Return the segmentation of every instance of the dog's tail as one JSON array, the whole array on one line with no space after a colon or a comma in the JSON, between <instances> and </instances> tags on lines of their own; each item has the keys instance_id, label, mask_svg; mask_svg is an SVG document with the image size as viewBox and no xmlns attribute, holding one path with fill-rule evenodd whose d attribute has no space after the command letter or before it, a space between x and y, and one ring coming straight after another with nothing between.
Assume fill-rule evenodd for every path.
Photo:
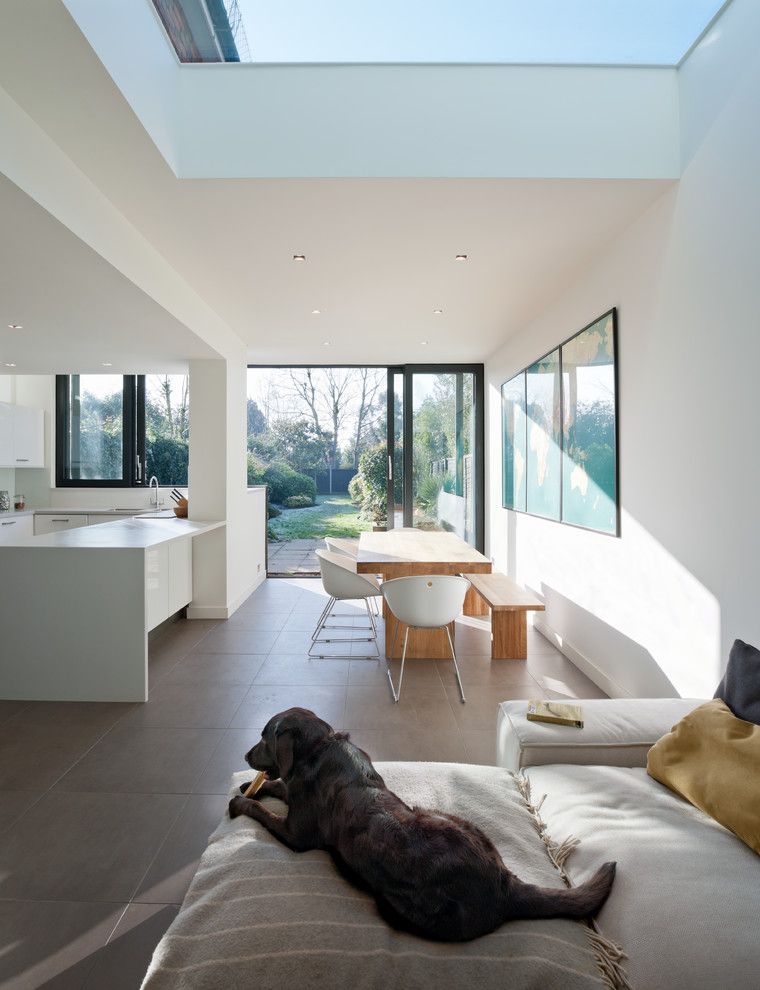
<instances>
[{"instance_id":1,"label":"dog's tail","mask_svg":"<svg viewBox=\"0 0 760 990\"><path fill-rule=\"evenodd\" d=\"M556 917L585 918L597 912L608 897L615 876L616 862L607 862L587 881L579 886L567 889L557 888L546 888L524 883L511 873L504 880L505 920L532 919Z\"/></svg>"}]
</instances>

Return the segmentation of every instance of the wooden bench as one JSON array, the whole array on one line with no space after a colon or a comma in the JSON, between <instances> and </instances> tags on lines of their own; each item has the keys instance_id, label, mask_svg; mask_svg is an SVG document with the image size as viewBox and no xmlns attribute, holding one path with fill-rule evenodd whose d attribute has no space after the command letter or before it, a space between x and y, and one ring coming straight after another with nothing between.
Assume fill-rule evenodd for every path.
<instances>
[{"instance_id":1,"label":"wooden bench","mask_svg":"<svg viewBox=\"0 0 760 990\"><path fill-rule=\"evenodd\" d=\"M546 609L542 602L504 574L497 572L478 574L471 573L466 576L477 593L490 608L492 629L491 659L527 659L527 611L541 611Z\"/></svg>"}]
</instances>

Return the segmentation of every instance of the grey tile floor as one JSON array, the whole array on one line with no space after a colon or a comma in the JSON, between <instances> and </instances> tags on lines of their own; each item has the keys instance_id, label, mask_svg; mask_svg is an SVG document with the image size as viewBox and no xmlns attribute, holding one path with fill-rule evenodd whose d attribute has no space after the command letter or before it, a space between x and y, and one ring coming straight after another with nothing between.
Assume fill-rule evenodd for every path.
<instances>
[{"instance_id":1,"label":"grey tile floor","mask_svg":"<svg viewBox=\"0 0 760 990\"><path fill-rule=\"evenodd\" d=\"M353 659L367 644L338 647L346 659L312 660L305 658L310 632L325 600L318 580L267 580L228 622L177 621L150 646L151 699L146 704L27 703L0 700L0 988L11 990L45 987L50 990L132 990L140 985L154 947L177 912L207 840L225 810L230 774L245 767L242 758L271 714L295 704L311 708L353 737L376 760L434 760L490 763L494 760L495 713L499 700L534 696L599 697L602 693L538 633L529 631L529 660L490 663L487 625L481 620L462 619L455 635L467 704L460 704L452 666L448 662L416 661L407 664L401 703L392 705L383 662Z\"/></svg>"}]
</instances>

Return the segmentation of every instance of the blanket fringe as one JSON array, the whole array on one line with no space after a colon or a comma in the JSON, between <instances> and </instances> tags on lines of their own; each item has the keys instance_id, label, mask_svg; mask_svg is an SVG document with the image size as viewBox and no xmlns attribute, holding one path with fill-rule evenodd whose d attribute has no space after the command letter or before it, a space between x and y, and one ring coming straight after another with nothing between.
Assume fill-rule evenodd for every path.
<instances>
[{"instance_id":1,"label":"blanket fringe","mask_svg":"<svg viewBox=\"0 0 760 990\"><path fill-rule=\"evenodd\" d=\"M564 867L570 855L581 842L577 837L569 836L558 844L548 833L548 826L539 813L547 795L542 796L535 804L532 797L530 781L523 772L511 774L529 812L534 827L544 843L549 858L566 886L572 886L569 876ZM628 957L621 947L603 935L594 920L590 919L583 925L590 946L594 953L604 985L611 990L633 990L621 961Z\"/></svg>"}]
</instances>

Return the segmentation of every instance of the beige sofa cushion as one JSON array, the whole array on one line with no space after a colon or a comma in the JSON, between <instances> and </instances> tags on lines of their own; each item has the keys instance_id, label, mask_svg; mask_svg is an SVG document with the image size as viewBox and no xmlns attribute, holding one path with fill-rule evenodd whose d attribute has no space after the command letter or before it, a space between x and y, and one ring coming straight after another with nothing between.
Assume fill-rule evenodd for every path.
<instances>
[{"instance_id":1,"label":"beige sofa cushion","mask_svg":"<svg viewBox=\"0 0 760 990\"><path fill-rule=\"evenodd\" d=\"M535 800L547 793L541 812L553 835L575 834L581 842L565 868L575 882L601 860L617 860L618 866L613 892L597 918L604 933L624 945L629 956L625 967L635 990L744 990L760 986L760 933L758 914L760 903L760 857L715 821L647 776L643 768L556 766L533 767L527 771Z\"/></svg>"},{"instance_id":2,"label":"beige sofa cushion","mask_svg":"<svg viewBox=\"0 0 760 990\"><path fill-rule=\"evenodd\" d=\"M629 767L646 766L647 754L651 746L687 714L702 703L703 699L664 698L660 699L602 699L580 700L584 718L584 729L526 720L527 701L504 701L499 708L497 719L497 764L515 770L525 767L556 763L589 765L594 764Z\"/></svg>"},{"instance_id":3,"label":"beige sofa cushion","mask_svg":"<svg viewBox=\"0 0 760 990\"><path fill-rule=\"evenodd\" d=\"M722 699L716 699L701 706L685 717L654 745L648 755L647 771L651 776L731 830L756 852L760 854L760 726L736 717Z\"/></svg>"}]
</instances>

